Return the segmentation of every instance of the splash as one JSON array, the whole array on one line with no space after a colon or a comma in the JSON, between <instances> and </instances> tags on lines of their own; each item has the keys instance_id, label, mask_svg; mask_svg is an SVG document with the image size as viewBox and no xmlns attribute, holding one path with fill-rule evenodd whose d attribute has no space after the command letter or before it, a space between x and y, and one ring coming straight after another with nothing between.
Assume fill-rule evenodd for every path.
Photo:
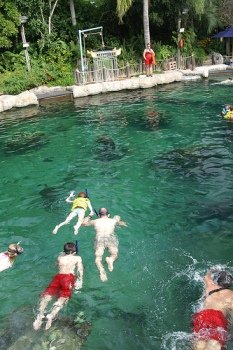
<instances>
[{"instance_id":1,"label":"splash","mask_svg":"<svg viewBox=\"0 0 233 350\"><path fill-rule=\"evenodd\" d=\"M168 350L191 350L192 348L192 334L190 334L186 332L182 332L178 331L180 332L175 332L169 333L164 336L162 340L162 344L161 349Z\"/></svg>"}]
</instances>

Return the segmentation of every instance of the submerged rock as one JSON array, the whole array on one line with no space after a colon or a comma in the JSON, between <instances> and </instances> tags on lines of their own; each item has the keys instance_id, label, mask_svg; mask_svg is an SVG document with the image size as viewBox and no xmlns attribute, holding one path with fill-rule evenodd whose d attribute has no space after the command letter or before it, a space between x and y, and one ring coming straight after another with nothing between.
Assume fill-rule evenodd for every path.
<instances>
[{"instance_id":1,"label":"submerged rock","mask_svg":"<svg viewBox=\"0 0 233 350\"><path fill-rule=\"evenodd\" d=\"M120 159L125 156L126 151L127 150L123 148L119 149L116 145L112 138L106 135L100 135L96 140L96 145L95 150L96 156L94 157L98 160L105 162Z\"/></svg>"},{"instance_id":2,"label":"submerged rock","mask_svg":"<svg viewBox=\"0 0 233 350\"><path fill-rule=\"evenodd\" d=\"M41 191L40 189L39 194L42 198L42 202L43 208L50 209L51 209L55 206L54 205L58 200L59 193L59 189L55 187L45 185L45 186Z\"/></svg>"},{"instance_id":3,"label":"submerged rock","mask_svg":"<svg viewBox=\"0 0 233 350\"><path fill-rule=\"evenodd\" d=\"M214 219L232 221L233 219L233 202L226 201L222 201L220 202L213 202L205 204L206 205L200 204L198 206L198 210L195 211L189 216L194 219L199 223L203 223L202 222Z\"/></svg>"},{"instance_id":4,"label":"submerged rock","mask_svg":"<svg viewBox=\"0 0 233 350\"><path fill-rule=\"evenodd\" d=\"M47 141L44 137L44 133L36 131L36 132L29 133L31 132L17 132L12 135L12 137L6 140L3 147L4 151L4 153L8 154L13 153L19 154L24 153L28 151L37 149L44 145Z\"/></svg>"},{"instance_id":5,"label":"submerged rock","mask_svg":"<svg viewBox=\"0 0 233 350\"><path fill-rule=\"evenodd\" d=\"M17 350L65 350L63 349L71 350L79 350L89 334L91 329L91 325L85 318L84 312L79 312L77 315L79 322L72 317L62 317L54 321L53 326L45 332L43 324L41 331L35 332L32 327L32 317L30 313L26 319L23 312L16 312L18 316L15 321L10 320L9 326L1 336L0 349ZM18 329L19 323L19 316L22 315L22 324ZM10 317L14 315L13 313Z\"/></svg>"},{"instance_id":6,"label":"submerged rock","mask_svg":"<svg viewBox=\"0 0 233 350\"><path fill-rule=\"evenodd\" d=\"M172 171L185 176L202 175L206 175L211 176L212 173L208 171L208 167L205 167L205 161L209 159L210 155L209 153L209 149L202 147L194 147L187 149L176 149L166 153L161 156L162 157L152 159L150 163L152 169L157 170L155 171L161 170L165 170Z\"/></svg>"}]
</instances>

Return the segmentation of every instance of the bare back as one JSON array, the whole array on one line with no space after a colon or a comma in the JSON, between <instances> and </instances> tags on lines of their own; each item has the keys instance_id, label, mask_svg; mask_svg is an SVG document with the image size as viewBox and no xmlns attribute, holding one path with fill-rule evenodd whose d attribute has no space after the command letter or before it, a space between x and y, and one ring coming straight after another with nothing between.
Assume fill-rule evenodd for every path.
<instances>
[{"instance_id":1,"label":"bare back","mask_svg":"<svg viewBox=\"0 0 233 350\"><path fill-rule=\"evenodd\" d=\"M61 253L58 257L57 262L59 273L64 274L75 274L75 272L76 268L80 275L80 270L82 273L83 268L82 264L82 260L80 256L72 255L68 255L64 253Z\"/></svg>"},{"instance_id":2,"label":"bare back","mask_svg":"<svg viewBox=\"0 0 233 350\"><path fill-rule=\"evenodd\" d=\"M115 229L117 225L122 226L127 226L125 222L121 221L120 216L117 215L112 218L107 217L109 216L104 216L99 218L95 220L88 220L84 221L84 226L94 226L95 232L96 230L96 235L97 237L101 237L105 236L106 237L114 234L115 233Z\"/></svg>"},{"instance_id":3,"label":"bare back","mask_svg":"<svg viewBox=\"0 0 233 350\"><path fill-rule=\"evenodd\" d=\"M99 218L93 221L92 220L92 225L94 226L96 233L97 236L108 236L112 234L114 234L115 228L117 224L117 222L115 218L101 217L103 218Z\"/></svg>"},{"instance_id":4,"label":"bare back","mask_svg":"<svg viewBox=\"0 0 233 350\"><path fill-rule=\"evenodd\" d=\"M207 274L204 279L205 283L205 299L203 304L203 308L206 309L213 309L221 311L226 315L228 312L232 312L233 310L233 291L229 289L224 289L217 291L210 295L208 294L211 292L220 288L222 287L212 281L210 274Z\"/></svg>"}]
</instances>

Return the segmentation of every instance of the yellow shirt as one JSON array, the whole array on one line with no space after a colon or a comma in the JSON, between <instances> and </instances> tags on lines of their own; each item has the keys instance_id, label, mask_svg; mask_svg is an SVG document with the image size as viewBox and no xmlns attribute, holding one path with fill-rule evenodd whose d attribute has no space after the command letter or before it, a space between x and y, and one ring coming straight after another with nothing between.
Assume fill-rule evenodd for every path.
<instances>
[{"instance_id":1,"label":"yellow shirt","mask_svg":"<svg viewBox=\"0 0 233 350\"><path fill-rule=\"evenodd\" d=\"M73 202L72 209L70 210L73 210L79 208L83 208L85 211L88 207L88 203L90 203L90 200L87 198L80 197L76 198Z\"/></svg>"}]
</instances>

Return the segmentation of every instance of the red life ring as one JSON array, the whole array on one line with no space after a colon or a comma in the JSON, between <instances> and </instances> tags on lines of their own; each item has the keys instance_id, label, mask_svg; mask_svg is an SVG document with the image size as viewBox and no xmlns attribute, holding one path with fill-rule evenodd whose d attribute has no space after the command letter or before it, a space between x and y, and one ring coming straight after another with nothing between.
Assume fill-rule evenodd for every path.
<instances>
[{"instance_id":1,"label":"red life ring","mask_svg":"<svg viewBox=\"0 0 233 350\"><path fill-rule=\"evenodd\" d=\"M183 39L180 39L178 43L178 47L181 48L183 48L184 44L184 43Z\"/></svg>"}]
</instances>

